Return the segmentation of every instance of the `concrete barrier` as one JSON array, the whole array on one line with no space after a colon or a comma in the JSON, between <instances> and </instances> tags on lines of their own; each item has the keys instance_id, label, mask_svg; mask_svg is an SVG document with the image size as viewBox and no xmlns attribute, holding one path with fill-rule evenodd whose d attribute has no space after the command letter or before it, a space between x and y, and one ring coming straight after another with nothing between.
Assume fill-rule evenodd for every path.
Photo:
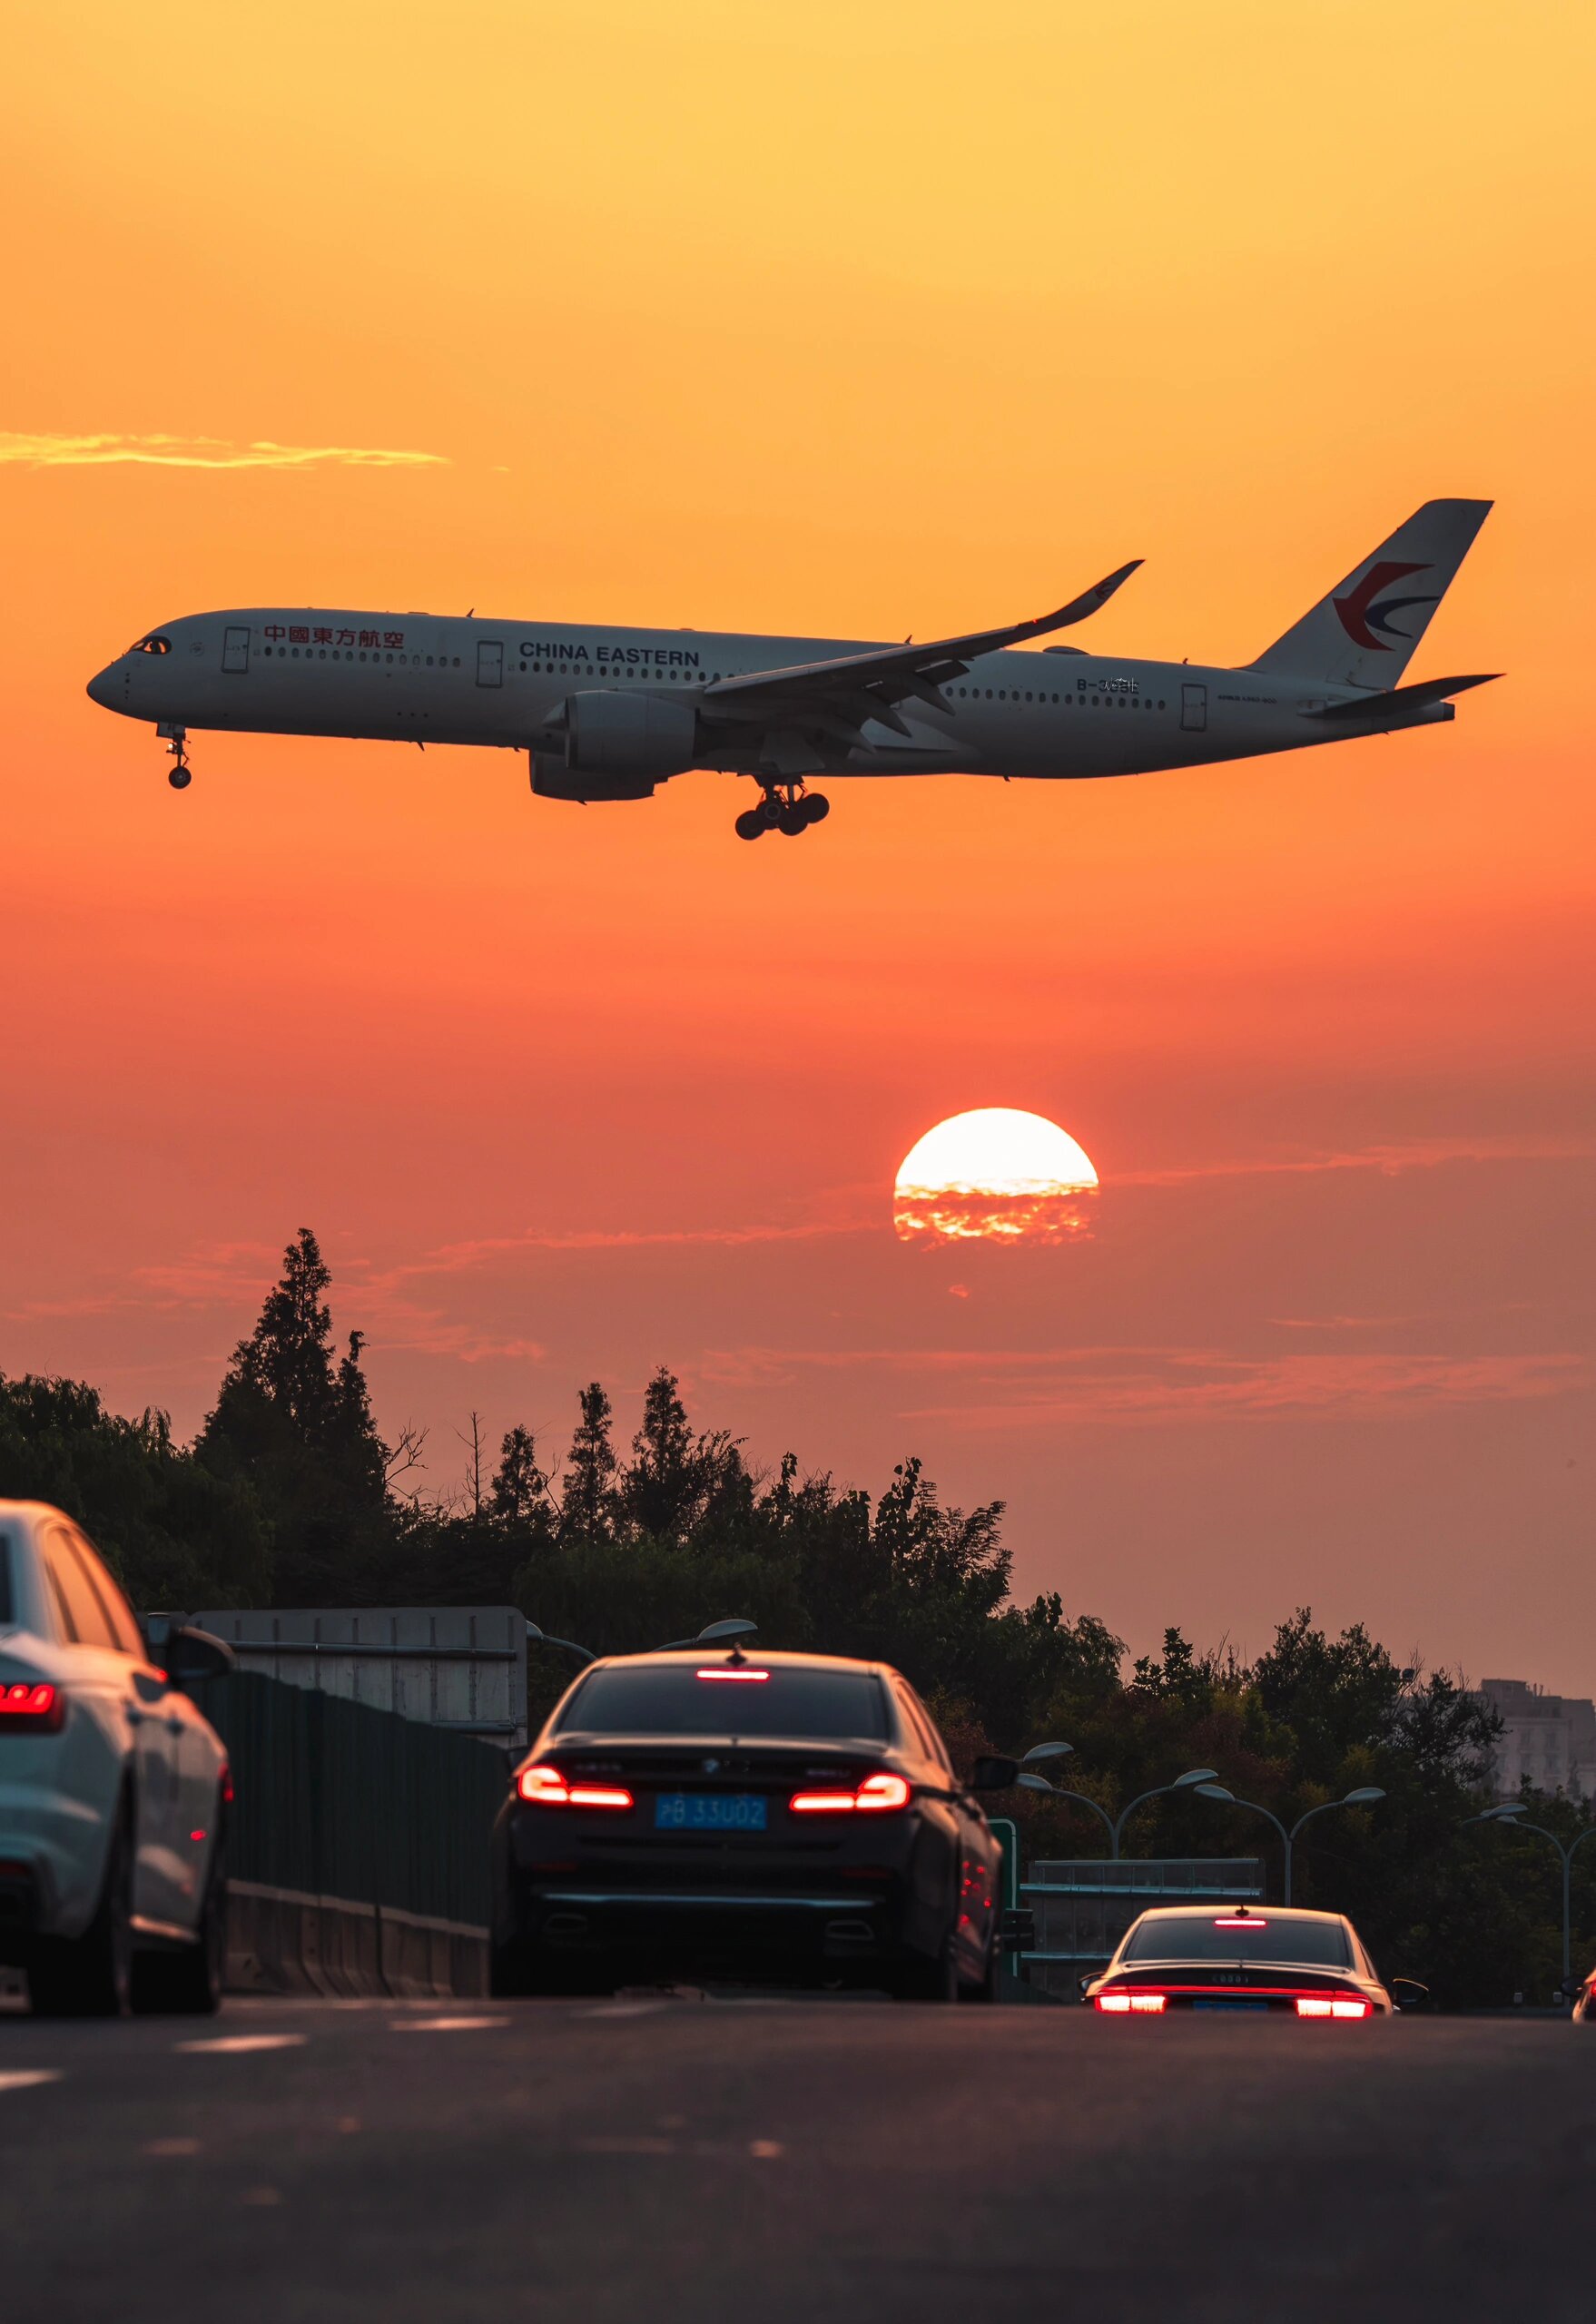
<instances>
[{"instance_id":1,"label":"concrete barrier","mask_svg":"<svg viewBox=\"0 0 1596 2324\"><path fill-rule=\"evenodd\" d=\"M311 1994L326 1997L419 1997L482 1996L488 1985L488 1940L487 1928L421 1915L389 1906L305 1893L244 1880L229 1881L227 1989L235 1993Z\"/></svg>"}]
</instances>

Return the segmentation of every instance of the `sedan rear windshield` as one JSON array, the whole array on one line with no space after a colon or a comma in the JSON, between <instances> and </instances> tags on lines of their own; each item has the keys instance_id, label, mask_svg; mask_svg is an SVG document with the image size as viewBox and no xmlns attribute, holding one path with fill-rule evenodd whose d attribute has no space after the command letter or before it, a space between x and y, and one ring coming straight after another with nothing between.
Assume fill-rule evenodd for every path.
<instances>
[{"instance_id":1,"label":"sedan rear windshield","mask_svg":"<svg viewBox=\"0 0 1596 2324\"><path fill-rule=\"evenodd\" d=\"M1151 1915L1132 1934L1124 1956L1127 1962L1170 1961L1287 1963L1341 1968L1352 1966L1345 1933L1337 1923L1270 1912L1248 1916L1245 1925L1222 1912L1212 1916Z\"/></svg>"},{"instance_id":2,"label":"sedan rear windshield","mask_svg":"<svg viewBox=\"0 0 1596 2324\"><path fill-rule=\"evenodd\" d=\"M647 1668L612 1668L594 1672L582 1684L561 1717L561 1733L655 1735L734 1734L741 1738L782 1737L884 1741L888 1731L881 1684L869 1671L773 1667L766 1676L699 1678L690 1666Z\"/></svg>"}]
</instances>

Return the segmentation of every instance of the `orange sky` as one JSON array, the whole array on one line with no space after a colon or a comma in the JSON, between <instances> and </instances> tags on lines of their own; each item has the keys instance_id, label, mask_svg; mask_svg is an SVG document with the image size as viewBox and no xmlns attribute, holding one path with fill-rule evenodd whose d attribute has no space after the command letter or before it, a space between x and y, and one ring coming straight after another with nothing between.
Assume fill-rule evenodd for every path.
<instances>
[{"instance_id":1,"label":"orange sky","mask_svg":"<svg viewBox=\"0 0 1596 2324\"><path fill-rule=\"evenodd\" d=\"M0 197L25 227L8 250L0 492L5 533L9 1121L0 1168L0 1366L67 1368L193 1425L291 1232L315 1225L339 1269L339 1322L367 1326L381 1419L429 1421L442 1482L468 1408L566 1433L577 1380L604 1375L629 1421L648 1368L676 1364L699 1416L873 1485L909 1448L959 1497L1009 1496L1023 1588L1055 1586L1145 1644L1166 1619L1254 1646L1301 1599L1430 1655L1589 1693L1592 1335L1593 722L1586 678L1593 506L1590 11L1546 6L1183 6L739 5L212 7L13 11ZM1035 613L1137 554L1148 561L1089 633L1104 650L1247 659L1428 495L1498 501L1413 671L1507 670L1443 730L1130 784L834 786L832 818L799 845L738 846L730 778L691 776L644 806L584 810L534 801L507 754L198 736L193 789L172 795L154 738L86 703L85 678L143 628L203 606L282 601L901 637ZM1039 1109L1080 1137L1104 1179L1095 1240L1045 1253L921 1254L892 1238L889 1187L901 1154L941 1115L981 1104ZM258 445L430 455L420 463L227 466ZM163 464L81 463L84 438L161 438Z\"/></svg>"}]
</instances>

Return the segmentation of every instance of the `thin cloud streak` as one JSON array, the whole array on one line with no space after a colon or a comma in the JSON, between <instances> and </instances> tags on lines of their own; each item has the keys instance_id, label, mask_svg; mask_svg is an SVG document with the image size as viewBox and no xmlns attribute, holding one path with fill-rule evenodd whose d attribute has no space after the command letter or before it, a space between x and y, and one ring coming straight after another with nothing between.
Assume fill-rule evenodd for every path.
<instances>
[{"instance_id":1,"label":"thin cloud streak","mask_svg":"<svg viewBox=\"0 0 1596 2324\"><path fill-rule=\"evenodd\" d=\"M407 468L449 464L445 456L413 450L340 446L294 447L262 438L245 444L206 437L106 433L74 435L0 431L0 463L36 468L131 464L217 470L261 468L291 469L338 466L384 468Z\"/></svg>"},{"instance_id":2,"label":"thin cloud streak","mask_svg":"<svg viewBox=\"0 0 1596 2324\"><path fill-rule=\"evenodd\" d=\"M1172 1187L1210 1180L1282 1176L1310 1176L1371 1169L1386 1176L1461 1163L1543 1162L1596 1159L1596 1142L1579 1138L1502 1137L1460 1140L1437 1138L1295 1157L1223 1160L1181 1167L1114 1172L1106 1183L1115 1187Z\"/></svg>"},{"instance_id":3,"label":"thin cloud streak","mask_svg":"<svg viewBox=\"0 0 1596 2324\"><path fill-rule=\"evenodd\" d=\"M778 1388L803 1371L875 1368L911 1375L963 1374L988 1399L905 1407L899 1416L980 1430L1250 1416L1330 1417L1393 1415L1424 1406L1439 1408L1552 1398L1590 1386L1593 1368L1583 1354L1569 1352L1453 1356L1435 1354L1325 1354L1239 1357L1209 1348L1099 1346L1081 1349L783 1351L767 1348L710 1351L696 1367L700 1376L717 1384Z\"/></svg>"}]
</instances>

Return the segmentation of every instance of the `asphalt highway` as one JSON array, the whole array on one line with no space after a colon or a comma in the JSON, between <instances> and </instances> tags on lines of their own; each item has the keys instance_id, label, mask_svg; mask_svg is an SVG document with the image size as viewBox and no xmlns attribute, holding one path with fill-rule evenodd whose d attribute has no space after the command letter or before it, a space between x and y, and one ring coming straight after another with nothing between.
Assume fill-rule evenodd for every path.
<instances>
[{"instance_id":1,"label":"asphalt highway","mask_svg":"<svg viewBox=\"0 0 1596 2324\"><path fill-rule=\"evenodd\" d=\"M1596 2311L1596 2033L1553 2021L1412 2020L1361 2028L1212 2021L1119 2024L1069 2008L941 2009L870 2002L709 2000L632 1994L611 2001L435 2004L232 2003L219 2020L84 2024L0 2018L0 2299L10 2319L227 2324L469 2324L560 2318L586 2324L773 2324L1078 2319L1084 2324L1515 2319L1587 2324Z\"/></svg>"}]
</instances>

